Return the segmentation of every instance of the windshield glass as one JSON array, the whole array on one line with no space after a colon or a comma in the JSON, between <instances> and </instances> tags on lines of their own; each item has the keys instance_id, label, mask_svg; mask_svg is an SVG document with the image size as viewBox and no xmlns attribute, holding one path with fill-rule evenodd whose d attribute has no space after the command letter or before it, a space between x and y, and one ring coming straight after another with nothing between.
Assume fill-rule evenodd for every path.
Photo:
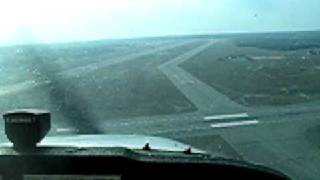
<instances>
[{"instance_id":1,"label":"windshield glass","mask_svg":"<svg viewBox=\"0 0 320 180\"><path fill-rule=\"evenodd\" d=\"M320 140L319 102L320 96L320 0L225 0L117 0L64 1L32 0L24 1L13 0L0 3L0 112L21 108L48 109L52 114L52 125L50 136L77 134L140 134L164 137L174 139L217 156L233 158L261 164L282 171L292 177L299 179L317 179L320 175ZM0 137L1 141L7 141L3 132Z\"/></svg>"}]
</instances>

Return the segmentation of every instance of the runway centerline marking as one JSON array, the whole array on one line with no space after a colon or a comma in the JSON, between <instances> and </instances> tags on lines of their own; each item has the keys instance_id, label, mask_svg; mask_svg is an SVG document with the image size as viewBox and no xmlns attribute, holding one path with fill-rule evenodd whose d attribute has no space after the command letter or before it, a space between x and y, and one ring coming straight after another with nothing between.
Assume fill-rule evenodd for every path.
<instances>
[{"instance_id":1,"label":"runway centerline marking","mask_svg":"<svg viewBox=\"0 0 320 180\"><path fill-rule=\"evenodd\" d=\"M219 123L215 123L210 125L211 128L224 128L228 127L241 126L245 126L257 124L260 122L257 120L249 120L247 121L237 121L229 122Z\"/></svg>"},{"instance_id":2,"label":"runway centerline marking","mask_svg":"<svg viewBox=\"0 0 320 180\"><path fill-rule=\"evenodd\" d=\"M78 133L79 130L75 128L70 127L68 128L57 128L56 131L58 133Z\"/></svg>"},{"instance_id":3,"label":"runway centerline marking","mask_svg":"<svg viewBox=\"0 0 320 180\"><path fill-rule=\"evenodd\" d=\"M210 125L211 128L223 128L230 127L241 126L252 125L257 124L260 122L257 120L249 120L245 121L237 121L231 122L219 123L215 123Z\"/></svg>"},{"instance_id":4,"label":"runway centerline marking","mask_svg":"<svg viewBox=\"0 0 320 180\"><path fill-rule=\"evenodd\" d=\"M219 120L228 119L232 119L245 118L249 117L247 113L240 113L236 114L224 114L209 116L204 117L203 120L204 121Z\"/></svg>"}]
</instances>

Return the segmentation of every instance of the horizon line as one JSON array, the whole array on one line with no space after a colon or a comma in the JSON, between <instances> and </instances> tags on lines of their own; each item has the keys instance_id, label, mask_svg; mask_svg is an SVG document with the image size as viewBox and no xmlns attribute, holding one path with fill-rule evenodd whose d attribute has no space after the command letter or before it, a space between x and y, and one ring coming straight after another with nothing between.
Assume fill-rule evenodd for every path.
<instances>
[{"instance_id":1,"label":"horizon line","mask_svg":"<svg viewBox=\"0 0 320 180\"><path fill-rule=\"evenodd\" d=\"M9 44L5 45L0 43L0 47L12 47L16 46L35 45L56 44L66 44L81 43L94 42L112 40L110 41L117 40L132 40L147 39L168 38L180 37L197 36L210 36L221 35L252 34L259 34L278 33L282 33L303 32L315 32L320 31L320 29L314 29L312 30L276 30L256 31L224 31L196 33L175 34L159 35L139 36L126 37L106 38L89 39L83 40L60 41L43 42L25 43L17 43Z\"/></svg>"}]
</instances>

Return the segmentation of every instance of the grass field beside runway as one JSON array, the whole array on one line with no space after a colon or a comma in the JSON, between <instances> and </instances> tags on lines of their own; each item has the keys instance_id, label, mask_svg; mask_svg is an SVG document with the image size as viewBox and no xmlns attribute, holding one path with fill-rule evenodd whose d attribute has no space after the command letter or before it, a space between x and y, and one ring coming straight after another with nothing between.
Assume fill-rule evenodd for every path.
<instances>
[{"instance_id":1,"label":"grass field beside runway","mask_svg":"<svg viewBox=\"0 0 320 180\"><path fill-rule=\"evenodd\" d=\"M174 40L166 39L162 40L152 39L134 39L130 40L108 40L85 42L64 43L44 44L23 45L17 46L0 47L0 78L1 76L0 86L15 85L13 84L25 82L31 79L37 82L46 79L46 74L52 74L67 70L72 69L94 63L104 62L122 56L135 53L142 50L147 51L162 46L163 46L177 42ZM41 73L44 69L46 73Z\"/></svg>"},{"instance_id":2,"label":"grass field beside runway","mask_svg":"<svg viewBox=\"0 0 320 180\"><path fill-rule=\"evenodd\" d=\"M39 71L49 79L51 83L45 84L18 92L1 96L1 111L22 107L32 107L49 109L54 114L54 118L61 122L67 122L80 123L86 119L91 121L133 117L138 116L148 116L168 114L172 114L195 111L196 107L177 89L157 67L162 63L168 61L185 52L201 44L202 43L197 42L186 45L144 56L140 58L98 69L98 70L69 78L64 78L59 76L55 76L55 72L47 71L46 62L40 63ZM141 47L138 51L145 51ZM95 55L99 58L99 53Z\"/></svg>"},{"instance_id":3,"label":"grass field beside runway","mask_svg":"<svg viewBox=\"0 0 320 180\"><path fill-rule=\"evenodd\" d=\"M320 44L320 40L312 40L312 44L307 44L310 42L301 38L295 41L289 41L281 40L289 44L282 43L278 50L277 48L270 49L272 39L267 39L262 35L254 35L255 38L261 38L266 41L260 41L247 37L241 37L241 44L232 38L225 41L221 41L206 50L197 56L180 65L183 68L196 77L237 102L244 105L253 107L260 106L266 106L283 105L308 102L320 99L320 85L319 81L320 73L320 50L314 41ZM301 41L301 46L294 45ZM289 39L292 36L284 36ZM259 43L266 43L259 46Z\"/></svg>"}]
</instances>

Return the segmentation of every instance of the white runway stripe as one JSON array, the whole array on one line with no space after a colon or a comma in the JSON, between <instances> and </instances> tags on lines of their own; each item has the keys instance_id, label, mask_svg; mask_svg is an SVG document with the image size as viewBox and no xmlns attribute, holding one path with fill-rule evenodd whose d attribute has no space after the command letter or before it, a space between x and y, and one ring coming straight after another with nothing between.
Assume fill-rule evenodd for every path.
<instances>
[{"instance_id":1,"label":"white runway stripe","mask_svg":"<svg viewBox=\"0 0 320 180\"><path fill-rule=\"evenodd\" d=\"M220 115L208 116L204 117L205 122L206 121L211 120L228 119L233 119L242 118L249 117L247 113L239 113L237 114L224 114Z\"/></svg>"},{"instance_id":2,"label":"white runway stripe","mask_svg":"<svg viewBox=\"0 0 320 180\"><path fill-rule=\"evenodd\" d=\"M221 128L228 127L241 126L250 125L257 124L260 122L256 120L249 120L247 121L236 121L232 122L220 123L211 124L210 127L215 128Z\"/></svg>"},{"instance_id":3,"label":"white runway stripe","mask_svg":"<svg viewBox=\"0 0 320 180\"><path fill-rule=\"evenodd\" d=\"M58 133L78 133L78 129L72 128L57 128L56 131Z\"/></svg>"}]
</instances>

